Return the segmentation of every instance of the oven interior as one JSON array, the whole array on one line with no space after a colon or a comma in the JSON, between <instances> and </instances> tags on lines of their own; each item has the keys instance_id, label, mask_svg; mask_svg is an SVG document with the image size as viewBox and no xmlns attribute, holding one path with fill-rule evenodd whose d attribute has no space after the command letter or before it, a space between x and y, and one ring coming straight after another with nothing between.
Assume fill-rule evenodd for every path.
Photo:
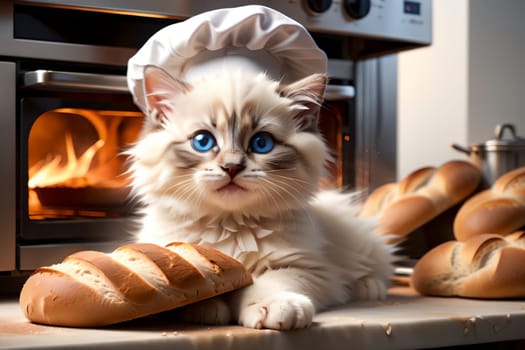
<instances>
[{"instance_id":1,"label":"oven interior","mask_svg":"<svg viewBox=\"0 0 525 350\"><path fill-rule=\"evenodd\" d=\"M30 220L111 217L122 215L128 211L129 179L126 175L124 150L126 146L135 141L141 126L140 113L127 111L96 110L84 108L58 108L43 113L36 119L31 128L27 139L28 197L28 216Z\"/></svg>"},{"instance_id":2,"label":"oven interior","mask_svg":"<svg viewBox=\"0 0 525 350\"><path fill-rule=\"evenodd\" d=\"M20 244L52 243L57 242L82 242L111 240L124 240L130 233L130 219L133 215L136 205L130 196L129 177L126 172L128 164L124 151L137 139L141 128L143 116L127 94L65 91L50 89L25 89L21 88L19 102L19 177L18 192L19 222L18 239Z\"/></svg>"}]
</instances>

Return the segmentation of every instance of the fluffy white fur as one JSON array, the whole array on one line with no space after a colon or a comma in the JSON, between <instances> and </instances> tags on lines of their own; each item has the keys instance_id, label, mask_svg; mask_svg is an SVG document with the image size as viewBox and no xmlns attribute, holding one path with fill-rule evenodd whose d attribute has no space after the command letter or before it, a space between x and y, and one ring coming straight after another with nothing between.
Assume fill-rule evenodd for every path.
<instances>
[{"instance_id":1,"label":"fluffy white fur","mask_svg":"<svg viewBox=\"0 0 525 350\"><path fill-rule=\"evenodd\" d=\"M319 190L317 185L329 158L328 151L316 127L317 115L326 82L325 75L314 75L287 86L282 86L263 75L229 69L197 81L183 82L175 79L159 68L147 67L145 71L145 88L148 102L147 121L140 139L129 152L133 160L131 168L134 191L144 205L139 240L160 244L181 241L210 245L240 260L253 274L255 284L222 298L215 298L183 310L182 315L193 320L210 323L224 323L234 321L248 327L280 329L302 328L310 325L317 310L359 299L381 299L385 297L394 258L393 249L374 233L374 222L357 217L356 195ZM269 133L276 142L271 152L263 154L255 152L250 147L251 138L258 132ZM217 145L207 152L199 152L190 145L192 138L198 130L205 130L213 135ZM224 169L236 164L234 176Z\"/></svg>"}]
</instances>

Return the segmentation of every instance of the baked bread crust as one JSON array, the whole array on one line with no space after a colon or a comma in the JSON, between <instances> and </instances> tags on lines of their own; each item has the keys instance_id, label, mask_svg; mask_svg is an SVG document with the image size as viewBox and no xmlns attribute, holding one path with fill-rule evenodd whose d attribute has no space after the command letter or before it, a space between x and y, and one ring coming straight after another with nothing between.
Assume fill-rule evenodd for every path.
<instances>
[{"instance_id":1,"label":"baked bread crust","mask_svg":"<svg viewBox=\"0 0 525 350\"><path fill-rule=\"evenodd\" d=\"M251 275L240 262L210 247L183 243L172 243L164 247L146 243L137 243L123 246L108 254L94 251L82 251L69 256L61 263L37 269L24 284L19 298L20 306L27 318L32 322L51 325L83 327L105 326L169 310L237 289L252 283Z\"/></svg>"},{"instance_id":2,"label":"baked bread crust","mask_svg":"<svg viewBox=\"0 0 525 350\"><path fill-rule=\"evenodd\" d=\"M518 298L525 297L525 271L522 267L525 260L525 231L517 231L505 237L497 234L483 234L477 235L464 242L454 241L448 241L434 248L425 254L416 264L411 279L412 286L421 294L439 296L454 296L489 299L512 298Z\"/></svg>"},{"instance_id":3,"label":"baked bread crust","mask_svg":"<svg viewBox=\"0 0 525 350\"><path fill-rule=\"evenodd\" d=\"M457 160L452 160L438 167L424 167L413 172L398 183L390 183L382 186L375 190L366 200L360 215L364 217L377 216L378 220L378 233L392 235L394 241L398 241L432 219L460 202L475 191L481 182L481 174L478 168L470 162Z\"/></svg>"},{"instance_id":4,"label":"baked bread crust","mask_svg":"<svg viewBox=\"0 0 525 350\"><path fill-rule=\"evenodd\" d=\"M476 235L488 232L506 235L511 233L525 226L525 167L521 167L505 174L498 178L490 189L484 191L477 194L470 198L462 205L455 218L453 228L456 239L462 241L467 240Z\"/></svg>"}]
</instances>

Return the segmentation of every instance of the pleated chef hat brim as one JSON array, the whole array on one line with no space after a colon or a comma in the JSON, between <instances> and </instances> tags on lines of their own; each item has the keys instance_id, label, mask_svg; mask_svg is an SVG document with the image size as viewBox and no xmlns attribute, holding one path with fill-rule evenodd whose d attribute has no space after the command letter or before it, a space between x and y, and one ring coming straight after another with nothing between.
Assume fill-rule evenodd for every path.
<instances>
[{"instance_id":1,"label":"pleated chef hat brim","mask_svg":"<svg viewBox=\"0 0 525 350\"><path fill-rule=\"evenodd\" d=\"M127 74L128 86L138 106L145 112L146 104L143 92L143 73L145 65L155 65L161 67L175 77L190 81L218 66L235 61L235 65L266 73L274 79L287 83L298 80L314 73L325 73L327 69L326 56L317 46L307 30L299 23L277 11L264 6L251 5L239 7L215 10L203 13L166 27L155 33L129 61Z\"/></svg>"}]
</instances>

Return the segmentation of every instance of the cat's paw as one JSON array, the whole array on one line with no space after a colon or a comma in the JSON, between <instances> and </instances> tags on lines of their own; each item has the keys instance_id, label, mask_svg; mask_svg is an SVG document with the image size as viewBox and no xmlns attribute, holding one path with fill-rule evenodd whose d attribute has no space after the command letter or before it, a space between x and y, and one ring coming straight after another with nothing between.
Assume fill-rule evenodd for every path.
<instances>
[{"instance_id":1,"label":"cat's paw","mask_svg":"<svg viewBox=\"0 0 525 350\"><path fill-rule=\"evenodd\" d=\"M377 278L371 277L364 277L355 281L352 291L353 300L382 300L386 298L387 292L387 287L384 282L384 281Z\"/></svg>"},{"instance_id":2,"label":"cat's paw","mask_svg":"<svg viewBox=\"0 0 525 350\"><path fill-rule=\"evenodd\" d=\"M176 316L178 320L193 323L216 325L225 325L231 323L231 313L229 307L224 300L217 298L212 298L206 300L185 306L176 311Z\"/></svg>"},{"instance_id":3,"label":"cat's paw","mask_svg":"<svg viewBox=\"0 0 525 350\"><path fill-rule=\"evenodd\" d=\"M315 309L310 299L301 294L290 292L280 292L256 302L249 303L240 312L239 322L242 326L261 329L264 328L280 330L286 330L300 328L305 328L310 326L315 313Z\"/></svg>"}]
</instances>

